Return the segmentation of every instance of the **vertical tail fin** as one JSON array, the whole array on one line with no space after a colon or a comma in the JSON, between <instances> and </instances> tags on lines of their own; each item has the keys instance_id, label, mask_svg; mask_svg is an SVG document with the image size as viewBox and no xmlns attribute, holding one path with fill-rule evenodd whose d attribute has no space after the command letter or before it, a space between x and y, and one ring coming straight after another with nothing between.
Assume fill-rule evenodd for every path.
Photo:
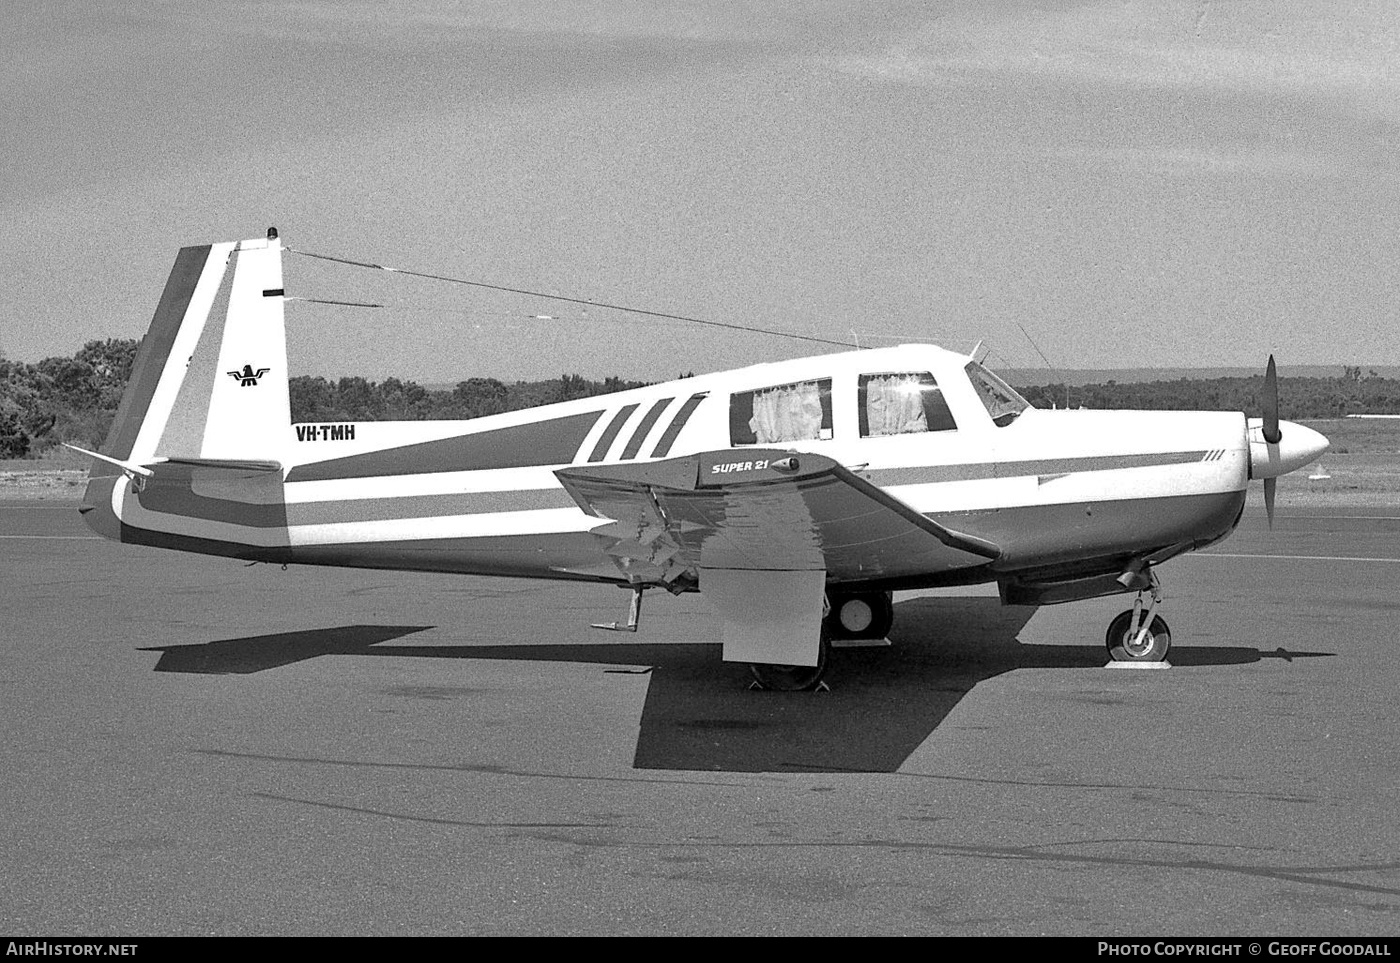
<instances>
[{"instance_id":1,"label":"vertical tail fin","mask_svg":"<svg viewBox=\"0 0 1400 963\"><path fill-rule=\"evenodd\" d=\"M103 448L107 459L95 462L83 506L90 525L106 535L115 527L113 488L127 466L149 465L169 459L279 461L290 437L290 421L281 243L274 228L264 238L183 248L179 252L148 331L139 348L129 381Z\"/></svg>"},{"instance_id":2,"label":"vertical tail fin","mask_svg":"<svg viewBox=\"0 0 1400 963\"><path fill-rule=\"evenodd\" d=\"M159 457L224 458L276 458L284 445L290 423L285 335L281 244L274 229L267 238L181 249L147 334L140 347L125 394L104 447L106 455L140 464Z\"/></svg>"}]
</instances>

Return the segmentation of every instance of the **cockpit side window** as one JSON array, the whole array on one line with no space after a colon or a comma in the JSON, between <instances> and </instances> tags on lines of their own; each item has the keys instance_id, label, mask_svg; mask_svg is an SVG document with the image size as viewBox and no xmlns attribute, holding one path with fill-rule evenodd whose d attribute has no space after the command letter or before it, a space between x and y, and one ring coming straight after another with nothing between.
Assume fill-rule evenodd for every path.
<instances>
[{"instance_id":1,"label":"cockpit side window","mask_svg":"<svg viewBox=\"0 0 1400 963\"><path fill-rule=\"evenodd\" d=\"M803 440L822 440L832 438L832 379L826 378L735 393L730 396L730 437L732 445L772 444Z\"/></svg>"},{"instance_id":2,"label":"cockpit side window","mask_svg":"<svg viewBox=\"0 0 1400 963\"><path fill-rule=\"evenodd\" d=\"M965 371L978 395L996 426L1001 427L1009 424L1031 405L1012 388L994 374L975 361L969 361L965 367Z\"/></svg>"},{"instance_id":3,"label":"cockpit side window","mask_svg":"<svg viewBox=\"0 0 1400 963\"><path fill-rule=\"evenodd\" d=\"M927 372L862 374L858 382L859 423L861 437L877 437L904 434L957 430L956 423L933 376Z\"/></svg>"}]
</instances>

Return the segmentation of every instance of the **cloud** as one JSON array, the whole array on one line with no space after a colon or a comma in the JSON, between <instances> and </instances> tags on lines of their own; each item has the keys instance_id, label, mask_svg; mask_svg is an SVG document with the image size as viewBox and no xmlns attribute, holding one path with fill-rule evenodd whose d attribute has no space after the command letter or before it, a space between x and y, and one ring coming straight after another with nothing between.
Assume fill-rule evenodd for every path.
<instances>
[{"instance_id":1,"label":"cloud","mask_svg":"<svg viewBox=\"0 0 1400 963\"><path fill-rule=\"evenodd\" d=\"M1249 0L1231 3L1130 1L1100 2L1052 10L1024 8L1019 5L981 6L950 14L887 42L884 48L827 58L827 65L843 72L911 84L964 84L998 76L1051 82L1179 89L1184 88L1338 98L1354 109L1400 117L1400 7L1389 0L1367 0L1347 5Z\"/></svg>"},{"instance_id":2,"label":"cloud","mask_svg":"<svg viewBox=\"0 0 1400 963\"><path fill-rule=\"evenodd\" d=\"M1247 148L1227 149L1222 147L1193 149L1180 148L1087 147L1049 150L1050 155L1072 162L1159 175L1204 175L1261 174L1294 177L1347 177L1351 170L1338 165L1336 158L1325 153L1306 151L1285 152Z\"/></svg>"},{"instance_id":3,"label":"cloud","mask_svg":"<svg viewBox=\"0 0 1400 963\"><path fill-rule=\"evenodd\" d=\"M560 3L555 0L476 0L470 4L443 0L406 0L389 4L378 0L312 0L290 3L279 0L252 0L219 4L158 5L142 11L140 17L221 32L275 34L283 38L356 44L400 43L405 44L475 42L485 35L532 37L550 36L601 39L653 39L744 42L785 37L800 28L805 19L762 3L739 1L697 3L675 0L639 4L626 0Z\"/></svg>"}]
</instances>

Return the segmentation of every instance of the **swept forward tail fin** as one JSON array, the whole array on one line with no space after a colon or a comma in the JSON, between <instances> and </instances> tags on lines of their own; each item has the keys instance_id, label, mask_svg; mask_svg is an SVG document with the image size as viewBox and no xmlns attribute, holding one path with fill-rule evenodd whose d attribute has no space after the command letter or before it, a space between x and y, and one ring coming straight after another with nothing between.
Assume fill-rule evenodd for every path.
<instances>
[{"instance_id":1,"label":"swept forward tail fin","mask_svg":"<svg viewBox=\"0 0 1400 963\"><path fill-rule=\"evenodd\" d=\"M138 463L158 457L275 458L284 444L290 422L286 353L281 243L272 230L267 238L181 249L134 365L132 374L103 451L109 456Z\"/></svg>"},{"instance_id":2,"label":"swept forward tail fin","mask_svg":"<svg viewBox=\"0 0 1400 963\"><path fill-rule=\"evenodd\" d=\"M179 253L138 354L112 426L102 449L104 457L94 463L83 508L90 525L104 535L119 537L115 488L129 466L149 466L171 461L276 463L281 460L290 435L290 421L281 243L274 228L264 238L183 248Z\"/></svg>"}]
</instances>

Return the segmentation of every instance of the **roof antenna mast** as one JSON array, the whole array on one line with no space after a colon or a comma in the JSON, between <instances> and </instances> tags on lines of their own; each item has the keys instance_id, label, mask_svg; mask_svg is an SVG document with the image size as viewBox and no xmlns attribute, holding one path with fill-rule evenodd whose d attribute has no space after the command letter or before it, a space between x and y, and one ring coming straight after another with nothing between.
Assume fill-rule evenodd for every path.
<instances>
[{"instance_id":1,"label":"roof antenna mast","mask_svg":"<svg viewBox=\"0 0 1400 963\"><path fill-rule=\"evenodd\" d=\"M1052 375L1061 379L1065 386L1066 396L1066 409L1070 408L1070 400L1068 379L1058 372L1021 323L1017 320L1015 323L1040 357Z\"/></svg>"}]
</instances>

